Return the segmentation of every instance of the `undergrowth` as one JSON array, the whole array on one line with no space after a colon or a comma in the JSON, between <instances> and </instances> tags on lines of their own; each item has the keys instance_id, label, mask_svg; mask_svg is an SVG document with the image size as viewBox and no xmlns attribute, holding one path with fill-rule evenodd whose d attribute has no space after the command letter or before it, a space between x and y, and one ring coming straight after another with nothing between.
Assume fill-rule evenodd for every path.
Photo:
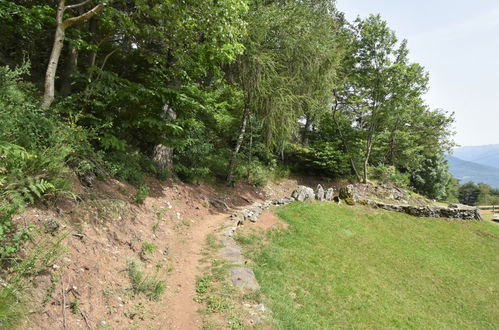
<instances>
[{"instance_id":1,"label":"undergrowth","mask_svg":"<svg viewBox=\"0 0 499 330\"><path fill-rule=\"evenodd\" d=\"M33 234L33 240L37 239L36 244L26 249L26 255L22 258L11 258L9 264L4 263L4 267L0 272L0 329L16 329L27 317L28 311L32 302L29 296L29 293L33 286L33 278L42 272L46 271L47 267L55 262L64 252L63 241L66 237L66 233L54 238Z\"/></svg>"}]
</instances>

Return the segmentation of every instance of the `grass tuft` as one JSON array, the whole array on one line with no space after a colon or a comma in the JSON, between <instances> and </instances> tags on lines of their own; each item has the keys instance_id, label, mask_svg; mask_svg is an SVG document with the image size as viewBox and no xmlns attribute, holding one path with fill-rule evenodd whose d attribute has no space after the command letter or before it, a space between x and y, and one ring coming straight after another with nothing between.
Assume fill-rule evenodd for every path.
<instances>
[{"instance_id":1,"label":"grass tuft","mask_svg":"<svg viewBox=\"0 0 499 330\"><path fill-rule=\"evenodd\" d=\"M165 291L166 285L165 281L159 279L155 276L146 275L144 271L142 270L139 262L131 259L127 263L127 272L132 283L132 287L135 293L141 293L146 295L150 299L154 301L159 301L161 297Z\"/></svg>"}]
</instances>

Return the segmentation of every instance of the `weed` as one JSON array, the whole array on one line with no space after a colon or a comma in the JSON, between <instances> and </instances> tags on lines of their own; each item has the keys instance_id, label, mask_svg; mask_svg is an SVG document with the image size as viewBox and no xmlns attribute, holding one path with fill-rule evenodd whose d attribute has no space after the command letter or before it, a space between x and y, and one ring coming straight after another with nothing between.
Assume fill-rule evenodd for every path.
<instances>
[{"instance_id":1,"label":"weed","mask_svg":"<svg viewBox=\"0 0 499 330\"><path fill-rule=\"evenodd\" d=\"M210 287L211 283L211 276L207 275L206 275L202 277L198 277L196 281L196 293L200 294L204 294L207 293Z\"/></svg>"},{"instance_id":2,"label":"weed","mask_svg":"<svg viewBox=\"0 0 499 330\"><path fill-rule=\"evenodd\" d=\"M32 248L24 259L20 261L14 261L10 268L2 270L2 280L0 277L0 329L6 329L15 328L26 315L27 311L28 299L26 295L32 287L32 281L33 277L43 271L57 259L61 256L64 250L62 245L62 241L67 235L61 235L54 241L47 239L39 241L37 245ZM45 301L50 293L50 290L43 300ZM56 283L56 276L51 280Z\"/></svg>"},{"instance_id":3,"label":"weed","mask_svg":"<svg viewBox=\"0 0 499 330\"><path fill-rule=\"evenodd\" d=\"M141 303L140 303L133 305L129 310L124 313L127 317L133 320L134 319L137 317L142 320L144 320L145 316L145 308L143 304Z\"/></svg>"},{"instance_id":4,"label":"weed","mask_svg":"<svg viewBox=\"0 0 499 330\"><path fill-rule=\"evenodd\" d=\"M42 302L42 305L44 305L52 298L52 294L54 293L58 283L60 279L60 272L52 272L51 275L51 283L44 298Z\"/></svg>"},{"instance_id":5,"label":"weed","mask_svg":"<svg viewBox=\"0 0 499 330\"><path fill-rule=\"evenodd\" d=\"M70 309L73 314L78 314L80 310L80 300L76 298L70 302Z\"/></svg>"},{"instance_id":6,"label":"weed","mask_svg":"<svg viewBox=\"0 0 499 330\"><path fill-rule=\"evenodd\" d=\"M157 221L154 225L153 223L152 230L155 235L156 234L160 227L160 221Z\"/></svg>"},{"instance_id":7,"label":"weed","mask_svg":"<svg viewBox=\"0 0 499 330\"><path fill-rule=\"evenodd\" d=\"M148 298L155 301L159 301L161 297L165 290L166 285L164 281L159 279L155 276L146 275L142 269L139 262L135 260L129 260L127 263L127 271L130 279L132 283L132 287L135 293L141 293L145 294Z\"/></svg>"},{"instance_id":8,"label":"weed","mask_svg":"<svg viewBox=\"0 0 499 330\"><path fill-rule=\"evenodd\" d=\"M210 233L207 237L206 239L208 247L212 249L217 249L222 247L224 246L220 243L218 241L214 234L212 234Z\"/></svg>"},{"instance_id":9,"label":"weed","mask_svg":"<svg viewBox=\"0 0 499 330\"><path fill-rule=\"evenodd\" d=\"M145 240L142 244L142 248L141 250L143 254L150 255L157 251L158 247L153 243L146 241Z\"/></svg>"},{"instance_id":10,"label":"weed","mask_svg":"<svg viewBox=\"0 0 499 330\"><path fill-rule=\"evenodd\" d=\"M143 185L140 185L134 198L135 203L139 204L143 204L149 193L149 190L147 185L145 184L141 184Z\"/></svg>"}]
</instances>

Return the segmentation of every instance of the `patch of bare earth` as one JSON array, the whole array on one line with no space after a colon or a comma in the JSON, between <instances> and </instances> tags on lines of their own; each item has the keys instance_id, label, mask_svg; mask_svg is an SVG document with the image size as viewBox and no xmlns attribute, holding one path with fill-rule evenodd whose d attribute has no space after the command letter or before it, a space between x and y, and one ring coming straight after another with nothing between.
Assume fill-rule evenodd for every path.
<instances>
[{"instance_id":1,"label":"patch of bare earth","mask_svg":"<svg viewBox=\"0 0 499 330\"><path fill-rule=\"evenodd\" d=\"M296 185L296 181L288 180L262 189L246 185L229 188L168 182L148 181L150 192L143 205L135 205L132 201L136 191L130 185L114 180L96 183L93 188L76 187L79 195L78 199L61 199L29 210L15 219L19 223L41 225L53 219L61 225L58 234L67 232L65 255L35 278L30 299L32 312L24 327L31 329L76 329L85 328L132 329L198 329L202 322L198 309L202 307L194 301L196 276L201 275L200 261L207 236L217 230L225 220L232 209L257 201L288 196ZM167 286L164 294L159 301L152 301L146 295L134 292L127 268L128 260L139 260L146 275L165 281ZM280 222L271 212L265 212L257 226L270 227ZM144 252L144 243L154 245L153 252Z\"/></svg>"}]
</instances>

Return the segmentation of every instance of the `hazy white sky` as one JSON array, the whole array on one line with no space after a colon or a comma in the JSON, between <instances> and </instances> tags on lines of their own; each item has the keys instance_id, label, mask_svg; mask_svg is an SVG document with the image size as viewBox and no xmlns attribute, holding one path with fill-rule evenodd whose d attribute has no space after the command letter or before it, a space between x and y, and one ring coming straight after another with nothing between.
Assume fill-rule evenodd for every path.
<instances>
[{"instance_id":1,"label":"hazy white sky","mask_svg":"<svg viewBox=\"0 0 499 330\"><path fill-rule=\"evenodd\" d=\"M429 106L455 112L456 120L455 129L457 133L455 137L456 142L463 146L499 143L499 0L337 0L337 8L346 14L347 18L351 21L359 15L363 18L372 13L380 13L400 39L408 39L409 55L412 61L422 64L430 74L430 92L425 96Z\"/></svg>"}]
</instances>

